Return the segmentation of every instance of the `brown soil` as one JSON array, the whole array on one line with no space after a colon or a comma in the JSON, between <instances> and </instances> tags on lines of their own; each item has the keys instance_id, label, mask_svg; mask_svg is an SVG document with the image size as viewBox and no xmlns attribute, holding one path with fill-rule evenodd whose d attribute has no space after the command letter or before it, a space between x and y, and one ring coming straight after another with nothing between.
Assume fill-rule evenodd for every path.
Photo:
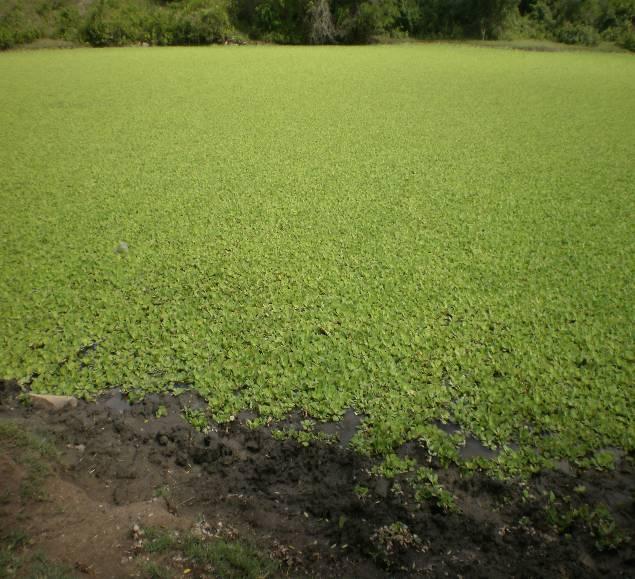
<instances>
[{"instance_id":1,"label":"brown soil","mask_svg":"<svg viewBox=\"0 0 635 579\"><path fill-rule=\"evenodd\" d=\"M573 489L585 485L584 502L606 504L620 527L635 537L634 470L632 457L623 457L617 470L609 473L561 471L538 474L525 488L531 497L523 497L521 484L496 482L482 475L467 476L454 469L438 470L445 487L457 497L461 513L445 513L432 504L417 505L405 484L397 493L388 481L370 476L371 461L350 451L344 445L274 440L269 429L249 430L244 417L202 435L180 418L183 407L202 403L188 391L179 396L151 396L132 406L116 394L56 412L35 409L19 403L16 384L0 381L0 423L11 421L54 442L60 451L52 472L43 482L45 500L20 500L19 489L26 472L12 453L0 454L0 490L11 499L0 502L0 537L19 528L30 537L29 549L37 549L52 561L68 565L78 576L109 577L145 576L134 548L133 525L188 530L203 518L214 528L220 523L280 562L280 574L295 577L600 577L627 577L635 575L635 553L630 539L615 548L597 549L596 540L581 521L572 523L563 535L545 520L546 490L581 501ZM382 529L399 521L420 538L419 545L396 545L390 550L378 539ZM342 439L349 438L356 421L349 414L343 424L330 429ZM353 491L357 484L371 489L362 499ZM168 408L167 417L155 418L159 404ZM215 576L195 571L188 576Z\"/></svg>"}]
</instances>

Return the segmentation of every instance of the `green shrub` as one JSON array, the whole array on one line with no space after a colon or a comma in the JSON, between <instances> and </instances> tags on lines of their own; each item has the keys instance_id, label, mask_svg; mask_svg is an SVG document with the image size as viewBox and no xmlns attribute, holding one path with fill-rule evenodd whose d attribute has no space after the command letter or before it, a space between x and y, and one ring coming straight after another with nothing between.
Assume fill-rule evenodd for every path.
<instances>
[{"instance_id":1,"label":"green shrub","mask_svg":"<svg viewBox=\"0 0 635 579\"><path fill-rule=\"evenodd\" d=\"M83 39L94 46L118 46L140 41L146 39L143 28L143 14L137 5L117 0L98 0L89 12L81 33Z\"/></svg>"},{"instance_id":2,"label":"green shrub","mask_svg":"<svg viewBox=\"0 0 635 579\"><path fill-rule=\"evenodd\" d=\"M183 11L179 12L172 30L172 44L209 44L223 41L232 33L233 29L229 17L227 1L222 0L191 0L185 4Z\"/></svg>"},{"instance_id":3,"label":"green shrub","mask_svg":"<svg viewBox=\"0 0 635 579\"><path fill-rule=\"evenodd\" d=\"M154 45L164 46L174 44L175 14L172 10L157 10L152 13L147 21L147 25L146 34L148 38L148 42Z\"/></svg>"},{"instance_id":4,"label":"green shrub","mask_svg":"<svg viewBox=\"0 0 635 579\"><path fill-rule=\"evenodd\" d=\"M0 50L5 50L11 48L15 45L15 39L13 33L10 29L5 26L0 26Z\"/></svg>"},{"instance_id":5,"label":"green shrub","mask_svg":"<svg viewBox=\"0 0 635 579\"><path fill-rule=\"evenodd\" d=\"M526 39L538 39L543 40L549 36L546 31L544 24L528 16L522 16L517 12L509 15L504 22L503 29L499 39L503 40Z\"/></svg>"},{"instance_id":6,"label":"green shrub","mask_svg":"<svg viewBox=\"0 0 635 579\"><path fill-rule=\"evenodd\" d=\"M72 6L62 9L57 19L56 36L69 41L75 41L80 39L80 33L82 26L82 18L77 8Z\"/></svg>"},{"instance_id":7,"label":"green shrub","mask_svg":"<svg viewBox=\"0 0 635 579\"><path fill-rule=\"evenodd\" d=\"M265 33L269 33L282 27L281 15L282 7L281 3L276 0L265 0L258 3L255 9L255 20L257 28Z\"/></svg>"},{"instance_id":8,"label":"green shrub","mask_svg":"<svg viewBox=\"0 0 635 579\"><path fill-rule=\"evenodd\" d=\"M129 2L121 0L99 0L88 13L82 29L82 38L94 46L124 45L135 42L146 42L158 45L173 45L208 44L220 42L232 34L233 30L229 15L228 0L187 0L164 5Z\"/></svg>"},{"instance_id":9,"label":"green shrub","mask_svg":"<svg viewBox=\"0 0 635 579\"><path fill-rule=\"evenodd\" d=\"M5 13L0 19L0 49L7 49L17 45L32 42L41 36L41 30L23 13L18 4Z\"/></svg>"},{"instance_id":10,"label":"green shrub","mask_svg":"<svg viewBox=\"0 0 635 579\"><path fill-rule=\"evenodd\" d=\"M617 44L622 47L630 51L635 52L635 29L632 27L624 30L620 35L617 40Z\"/></svg>"},{"instance_id":11,"label":"green shrub","mask_svg":"<svg viewBox=\"0 0 635 579\"><path fill-rule=\"evenodd\" d=\"M599 38L598 32L591 26L577 23L566 22L561 27L557 29L555 35L557 40L566 44L576 44L588 46L594 46L598 44Z\"/></svg>"},{"instance_id":12,"label":"green shrub","mask_svg":"<svg viewBox=\"0 0 635 579\"><path fill-rule=\"evenodd\" d=\"M252 36L274 42L296 44L310 41L310 19L308 15L309 7L309 0L260 0L256 5L253 11L253 17L251 31Z\"/></svg>"},{"instance_id":13,"label":"green shrub","mask_svg":"<svg viewBox=\"0 0 635 579\"><path fill-rule=\"evenodd\" d=\"M339 31L339 35L345 42L362 43L367 43L375 37L379 35L388 33L393 27L400 15L400 11L395 0L369 0L371 1L362 2L354 13L343 19Z\"/></svg>"}]
</instances>

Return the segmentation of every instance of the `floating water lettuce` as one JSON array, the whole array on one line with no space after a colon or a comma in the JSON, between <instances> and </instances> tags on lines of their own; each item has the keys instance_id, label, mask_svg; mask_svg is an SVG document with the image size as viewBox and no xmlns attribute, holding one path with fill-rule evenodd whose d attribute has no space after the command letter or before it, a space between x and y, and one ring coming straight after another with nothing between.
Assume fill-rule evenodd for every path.
<instances>
[{"instance_id":1,"label":"floating water lettuce","mask_svg":"<svg viewBox=\"0 0 635 579\"><path fill-rule=\"evenodd\" d=\"M90 396L115 386L136 396L190 384L207 399L213 418L227 421L244 408L276 420L298 408L317 420L335 420L350 406L366 417L353 445L363 452L390 453L406 440L420 440L443 460L458 461L457 446L470 435L498 453L490 467L514 474L564 458L582 460L607 447L634 449L633 281L635 248L632 226L635 174L635 62L629 55L589 53L530 53L441 45L358 47L232 47L15 52L0 55L0 207L0 376L19 379L35 391ZM455 423L461 432L447 440L436 420Z\"/></svg>"}]
</instances>

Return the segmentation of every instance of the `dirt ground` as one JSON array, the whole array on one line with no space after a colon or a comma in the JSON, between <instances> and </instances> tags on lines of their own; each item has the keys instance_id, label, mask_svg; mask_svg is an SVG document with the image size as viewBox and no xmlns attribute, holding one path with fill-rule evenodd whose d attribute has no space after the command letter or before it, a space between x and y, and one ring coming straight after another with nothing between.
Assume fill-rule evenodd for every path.
<instances>
[{"instance_id":1,"label":"dirt ground","mask_svg":"<svg viewBox=\"0 0 635 579\"><path fill-rule=\"evenodd\" d=\"M433 504L418 504L408 487L371 475L372 462L339 444L311 441L305 446L293 440L275 440L270 428L250 429L245 425L247 414L230 424L202 434L181 418L183 408L204 404L187 390L180 396L147 396L143 402L131 405L116 392L92 402L53 411L23 404L16 384L0 381L0 427L5 437L0 447L0 576L37 577L174 577L267 576L312 577L635 577L635 505L635 469L632 456L623 457L615 472L578 472L568 467L535 476L527 485L499 482L478 474L469 476L456 469L438 469L444 487L455 495L460 512L448 514ZM207 541L238 542L274 567L248 572L239 560L229 572L212 561L205 565L178 548L162 550L148 538L153 528L180 538L202 529ZM329 427L345 443L358 423L351 412L342 424ZM600 519L578 507L605 504L610 517ZM18 433L33 433L21 446ZM164 407L168 415L157 418L159 407ZM575 509L586 516L568 516ZM364 496L354 489L369 488Z\"/></svg>"}]
</instances>

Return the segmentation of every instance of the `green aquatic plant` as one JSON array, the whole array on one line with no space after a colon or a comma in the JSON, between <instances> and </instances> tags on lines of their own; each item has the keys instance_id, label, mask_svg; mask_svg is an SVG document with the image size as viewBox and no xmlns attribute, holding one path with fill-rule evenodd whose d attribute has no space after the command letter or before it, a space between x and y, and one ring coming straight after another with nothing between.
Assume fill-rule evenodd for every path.
<instances>
[{"instance_id":1,"label":"green aquatic plant","mask_svg":"<svg viewBox=\"0 0 635 579\"><path fill-rule=\"evenodd\" d=\"M132 399L186 382L207 401L211 419L228 422L245 408L257 414L259 424L277 421L298 410L315 420L337 420L351 407L365 418L351 446L369 455L390 455L404 442L415 441L443 464L466 462L459 453L467 434L500 453L496 457L469 459L471 467L502 476L526 476L559 460L581 461L606 448L635 449L635 410L633 348L635 247L632 229L634 167L635 61L622 54L519 52L460 46L414 45L361 47L280 47L144 49L16 52L0 54L0 207L0 374L36 391L90 397L116 386ZM599 453L588 467L609 468L609 458ZM441 432L436 421L455 423L457 434ZM202 416L189 416L202 429ZM128 250L114 252L123 239Z\"/></svg>"}]
</instances>

